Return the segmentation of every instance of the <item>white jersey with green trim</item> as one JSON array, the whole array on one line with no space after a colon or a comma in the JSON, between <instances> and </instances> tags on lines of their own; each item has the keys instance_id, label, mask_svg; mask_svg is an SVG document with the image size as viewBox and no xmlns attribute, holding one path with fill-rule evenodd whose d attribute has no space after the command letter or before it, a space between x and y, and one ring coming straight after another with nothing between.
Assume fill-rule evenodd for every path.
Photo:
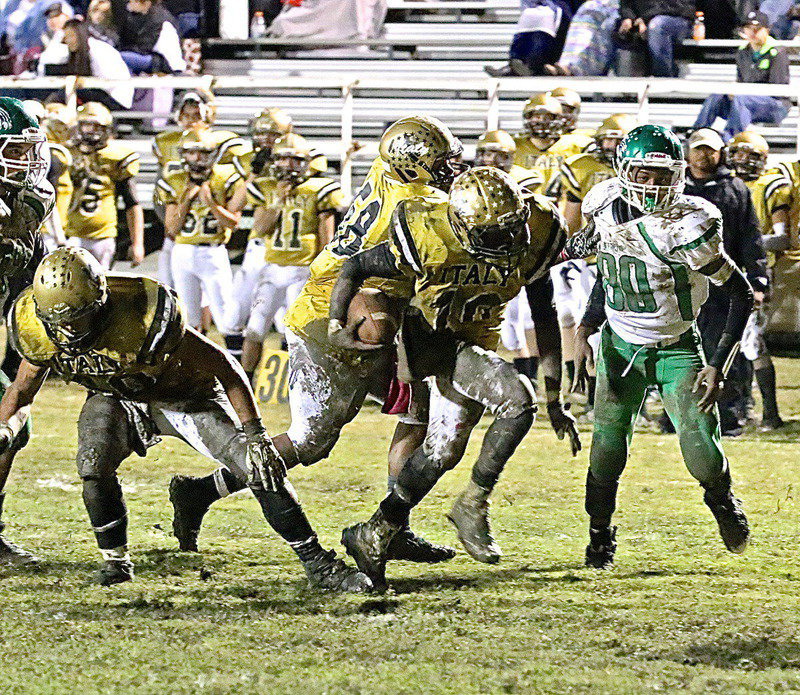
<instances>
[{"instance_id":1,"label":"white jersey with green trim","mask_svg":"<svg viewBox=\"0 0 800 695\"><path fill-rule=\"evenodd\" d=\"M708 281L722 285L735 269L724 251L721 236L722 226L721 212L711 203L695 196L681 195L669 209L643 215L628 222L618 216L621 206L613 202L621 197L620 180L612 178L593 187L582 203L582 213L593 221L599 238L597 260L605 294L607 319L612 330L630 344L647 345L675 339L690 329L708 295ZM705 267L707 274L698 272Z\"/></svg>"}]
</instances>

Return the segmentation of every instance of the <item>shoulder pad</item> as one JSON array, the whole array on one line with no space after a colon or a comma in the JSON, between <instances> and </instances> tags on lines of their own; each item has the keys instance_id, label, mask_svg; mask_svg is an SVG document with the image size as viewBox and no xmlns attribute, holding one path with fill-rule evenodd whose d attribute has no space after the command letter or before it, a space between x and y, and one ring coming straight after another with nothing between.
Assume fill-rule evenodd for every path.
<instances>
[{"instance_id":1,"label":"shoulder pad","mask_svg":"<svg viewBox=\"0 0 800 695\"><path fill-rule=\"evenodd\" d=\"M443 262L447 257L447 247L443 239L436 232L431 218L438 212L444 212L444 219L447 219L447 200L438 202L422 198L410 198L399 203L392 216L392 240L403 261L418 274L423 274L426 266Z\"/></svg>"},{"instance_id":2,"label":"shoulder pad","mask_svg":"<svg viewBox=\"0 0 800 695\"><path fill-rule=\"evenodd\" d=\"M57 349L48 336L43 324L36 315L32 287L30 286L21 292L12 305L9 314L10 323L9 330L9 338L14 348L28 361L37 365L44 365L57 354Z\"/></svg>"},{"instance_id":3,"label":"shoulder pad","mask_svg":"<svg viewBox=\"0 0 800 695\"><path fill-rule=\"evenodd\" d=\"M718 208L712 203L700 197L688 195L682 195L671 209L666 213L673 222L671 226L673 251L678 248L699 245L722 231L722 217Z\"/></svg>"},{"instance_id":4,"label":"shoulder pad","mask_svg":"<svg viewBox=\"0 0 800 695\"><path fill-rule=\"evenodd\" d=\"M582 211L584 215L589 216L595 214L612 203L621 193L619 181L616 177L615 177L599 183L592 187L582 202Z\"/></svg>"},{"instance_id":5,"label":"shoulder pad","mask_svg":"<svg viewBox=\"0 0 800 695\"><path fill-rule=\"evenodd\" d=\"M132 156L138 158L138 153L125 143L117 140L110 140L104 149L98 151L98 156L110 161L122 162Z\"/></svg>"},{"instance_id":6,"label":"shoulder pad","mask_svg":"<svg viewBox=\"0 0 800 695\"><path fill-rule=\"evenodd\" d=\"M49 143L49 148L52 156L53 155L67 167L71 166L72 162L72 156L69 150L64 145L53 143Z\"/></svg>"}]
</instances>

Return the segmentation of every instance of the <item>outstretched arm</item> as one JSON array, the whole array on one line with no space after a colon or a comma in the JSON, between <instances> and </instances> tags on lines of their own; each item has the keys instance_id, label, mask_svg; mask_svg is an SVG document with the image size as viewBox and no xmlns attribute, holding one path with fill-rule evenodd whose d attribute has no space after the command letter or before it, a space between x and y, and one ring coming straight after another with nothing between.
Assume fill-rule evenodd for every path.
<instances>
[{"instance_id":1,"label":"outstretched arm","mask_svg":"<svg viewBox=\"0 0 800 695\"><path fill-rule=\"evenodd\" d=\"M15 380L9 385L0 401L0 453L6 451L14 439L25 424L29 415L30 408L48 373L49 368L35 365L23 359L18 370Z\"/></svg>"}]
</instances>

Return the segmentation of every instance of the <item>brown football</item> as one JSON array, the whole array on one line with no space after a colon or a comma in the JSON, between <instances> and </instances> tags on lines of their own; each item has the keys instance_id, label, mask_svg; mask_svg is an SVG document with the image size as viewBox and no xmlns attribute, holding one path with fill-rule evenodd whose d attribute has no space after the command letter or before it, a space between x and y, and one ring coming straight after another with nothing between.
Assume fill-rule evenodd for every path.
<instances>
[{"instance_id":1,"label":"brown football","mask_svg":"<svg viewBox=\"0 0 800 695\"><path fill-rule=\"evenodd\" d=\"M348 311L348 326L363 321L358 328L357 338L364 343L374 345L388 345L392 343L400 324L400 313L396 302L379 290L370 288L362 288L351 301Z\"/></svg>"}]
</instances>

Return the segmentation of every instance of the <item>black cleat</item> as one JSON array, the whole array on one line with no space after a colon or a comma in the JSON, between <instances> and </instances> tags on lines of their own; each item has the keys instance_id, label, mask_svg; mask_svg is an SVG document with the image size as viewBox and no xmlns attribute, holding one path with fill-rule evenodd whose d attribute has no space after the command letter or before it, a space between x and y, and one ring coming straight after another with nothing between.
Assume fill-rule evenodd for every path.
<instances>
[{"instance_id":1,"label":"black cleat","mask_svg":"<svg viewBox=\"0 0 800 695\"><path fill-rule=\"evenodd\" d=\"M597 528L590 528L590 541L586 548L585 561L585 566L598 569L606 569L612 566L616 549L617 549L616 536L617 526Z\"/></svg>"},{"instance_id":2,"label":"black cleat","mask_svg":"<svg viewBox=\"0 0 800 695\"><path fill-rule=\"evenodd\" d=\"M478 561L494 565L500 561L502 554L501 549L493 537L488 516L490 491L485 489L470 481L465 489L457 499L447 517L456 528L459 540L470 555Z\"/></svg>"},{"instance_id":3,"label":"black cleat","mask_svg":"<svg viewBox=\"0 0 800 695\"><path fill-rule=\"evenodd\" d=\"M759 430L761 432L769 432L777 430L782 428L785 426L785 422L779 416L775 416L777 417L762 420Z\"/></svg>"},{"instance_id":4,"label":"black cleat","mask_svg":"<svg viewBox=\"0 0 800 695\"><path fill-rule=\"evenodd\" d=\"M130 581L134 578L133 565L130 561L124 560L110 560L105 562L94 575L93 582L102 586L109 586L120 583Z\"/></svg>"},{"instance_id":5,"label":"black cleat","mask_svg":"<svg viewBox=\"0 0 800 695\"><path fill-rule=\"evenodd\" d=\"M388 546L386 560L403 560L413 562L433 564L448 561L455 557L456 553L455 549L446 546L434 544L415 534L409 527L405 527L395 535Z\"/></svg>"},{"instance_id":6,"label":"black cleat","mask_svg":"<svg viewBox=\"0 0 800 695\"><path fill-rule=\"evenodd\" d=\"M312 587L321 590L339 591L353 593L369 593L373 588L373 584L365 574L347 565L343 560L339 559L333 550L321 552L313 559L303 563L307 576Z\"/></svg>"},{"instance_id":7,"label":"black cleat","mask_svg":"<svg viewBox=\"0 0 800 695\"><path fill-rule=\"evenodd\" d=\"M39 558L8 540L2 535L0 535L0 565L19 566L30 566L38 564L40 562Z\"/></svg>"},{"instance_id":8,"label":"black cleat","mask_svg":"<svg viewBox=\"0 0 800 695\"><path fill-rule=\"evenodd\" d=\"M176 475L170 480L169 491L169 497L174 509L173 524L173 533L178 540L180 550L187 552L198 552L198 546L197 542L203 519L210 505L198 501L198 496L193 483L198 479L190 476Z\"/></svg>"},{"instance_id":9,"label":"black cleat","mask_svg":"<svg viewBox=\"0 0 800 695\"><path fill-rule=\"evenodd\" d=\"M743 553L748 545L750 533L748 521L741 507L741 501L730 491L722 501L713 501L706 492L703 499L717 521L720 535L728 551L737 554Z\"/></svg>"},{"instance_id":10,"label":"black cleat","mask_svg":"<svg viewBox=\"0 0 800 695\"><path fill-rule=\"evenodd\" d=\"M369 577L376 591L385 592L388 587L385 576L388 548L392 539L399 529L395 526L386 521L380 508L368 521L359 523L344 529L342 533L341 542L347 552L355 561L359 569Z\"/></svg>"}]
</instances>

